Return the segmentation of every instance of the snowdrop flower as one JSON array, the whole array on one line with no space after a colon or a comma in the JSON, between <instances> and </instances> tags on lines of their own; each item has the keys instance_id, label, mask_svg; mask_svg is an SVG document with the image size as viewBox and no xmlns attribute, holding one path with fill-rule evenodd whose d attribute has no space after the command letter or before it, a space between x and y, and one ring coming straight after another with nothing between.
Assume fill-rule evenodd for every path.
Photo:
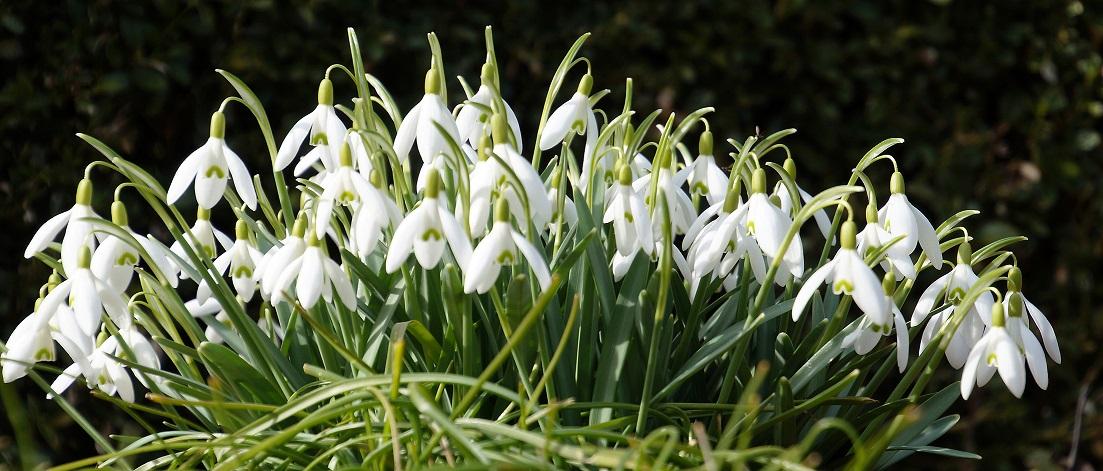
<instances>
[{"instance_id":1,"label":"snowdrop flower","mask_svg":"<svg viewBox=\"0 0 1103 471\"><path fill-rule=\"evenodd\" d=\"M417 148L423 162L427 163L435 161L437 156L450 150L450 146L438 126L443 128L444 133L458 145L461 141L457 125L440 94L441 86L439 75L435 66L430 68L425 77L425 94L419 103L413 107L402 121L397 131L394 141L394 151L401 162L407 161L409 153L416 139Z\"/></svg>"},{"instance_id":2,"label":"snowdrop flower","mask_svg":"<svg viewBox=\"0 0 1103 471\"><path fill-rule=\"evenodd\" d=\"M884 289L883 296L887 305L891 306L893 323L880 323L868 314L863 315L859 324L858 328L844 338L843 347L853 346L855 353L859 355L864 355L870 352L875 347L882 336L891 335L894 325L896 332L896 349L898 369L901 373L906 369L909 350L908 328L902 314L892 301L892 295L895 290L895 276L890 274L885 277L882 285Z\"/></svg>"},{"instance_id":3,"label":"snowdrop flower","mask_svg":"<svg viewBox=\"0 0 1103 471\"><path fill-rule=\"evenodd\" d=\"M221 344L226 341L215 327L211 324L217 322L225 326L230 319L228 315L217 300L209 297L206 301L200 302L197 298L184 303L185 308L194 318L203 318L207 325L204 332L205 337L209 342Z\"/></svg>"},{"instance_id":4,"label":"snowdrop flower","mask_svg":"<svg viewBox=\"0 0 1103 471\"><path fill-rule=\"evenodd\" d=\"M284 274L288 265L294 260L300 257L306 249L306 242L304 238L308 229L305 217L300 215L295 222L288 236L284 238L278 246L274 246L265 253L259 266L263 267L260 274L261 294L266 299L270 299L278 281Z\"/></svg>"},{"instance_id":5,"label":"snowdrop flower","mask_svg":"<svg viewBox=\"0 0 1103 471\"><path fill-rule=\"evenodd\" d=\"M340 265L326 256L321 247L321 242L312 231L307 240L307 247L301 255L289 263L273 287L272 304L287 300L290 289L294 287L297 299L304 308L312 308L320 298L332 303L335 292L339 301L349 309L356 309L356 295L350 280Z\"/></svg>"},{"instance_id":6,"label":"snowdrop flower","mask_svg":"<svg viewBox=\"0 0 1103 471\"><path fill-rule=\"evenodd\" d=\"M851 296L855 303L868 319L875 325L884 326L892 323L892 304L885 295L878 278L856 251L856 224L852 221L845 221L840 231L841 247L833 259L818 269L806 280L795 298L792 313L793 320L797 321L811 297L821 283L830 284L835 294L845 294Z\"/></svg>"},{"instance_id":7,"label":"snowdrop flower","mask_svg":"<svg viewBox=\"0 0 1103 471\"><path fill-rule=\"evenodd\" d=\"M589 175L595 171L593 167L594 152L599 130L594 112L589 101L589 96L594 81L590 74L586 74L582 78L575 94L567 101L558 107L549 117L541 132L539 146L541 150L547 150L563 142L571 131L585 135L586 141L583 157L583 164L581 180L582 187L588 189Z\"/></svg>"},{"instance_id":8,"label":"snowdrop flower","mask_svg":"<svg viewBox=\"0 0 1103 471\"><path fill-rule=\"evenodd\" d=\"M784 276L775 279L776 283L783 285L788 281L789 275L795 278L800 278L804 270L803 249L799 233L795 234L785 252L780 254L781 245L793 222L780 208L772 203L765 193L765 171L757 168L752 175L751 195L747 203L748 209L745 225L747 231L770 261L781 256L780 267Z\"/></svg>"},{"instance_id":9,"label":"snowdrop flower","mask_svg":"<svg viewBox=\"0 0 1103 471\"><path fill-rule=\"evenodd\" d=\"M35 234L25 250L24 257L29 259L36 254L46 249L50 242L64 229L65 233L61 243L61 262L67 274L77 270L77 260L83 246L93 250L96 246L92 231L92 224L83 219L99 217L90 206L92 195L92 182L86 178L78 184L74 207L51 218L42 225Z\"/></svg>"},{"instance_id":10,"label":"snowdrop flower","mask_svg":"<svg viewBox=\"0 0 1103 471\"><path fill-rule=\"evenodd\" d=\"M464 270L464 291L468 293L478 292L480 294L486 293L493 286L499 275L502 265L511 266L519 261L518 251L525 258L542 289L546 289L550 282L550 274L546 263L536 248L521 234L511 227L509 209L505 200L500 199L495 208L495 221L491 230L473 251L468 265Z\"/></svg>"},{"instance_id":11,"label":"snowdrop flower","mask_svg":"<svg viewBox=\"0 0 1103 471\"><path fill-rule=\"evenodd\" d=\"M709 205L715 205L721 203L725 199L729 182L725 174L716 163L713 154L713 134L709 131L704 131L699 140L698 157L693 161L689 179L691 193L704 195Z\"/></svg>"},{"instance_id":12,"label":"snowdrop flower","mask_svg":"<svg viewBox=\"0 0 1103 471\"><path fill-rule=\"evenodd\" d=\"M1048 373L1046 361L1047 351L1056 363L1060 364L1061 360L1056 338L1052 328L1047 319L1034 306L1037 316L1035 322L1046 346L1043 350L1043 345L1031 330L1027 319L1023 314L1032 307L1019 290L1021 286L1021 271L1016 267L1012 267L1008 274L1008 292L1003 301L1003 306L1008 315L1006 329L1025 357L1027 366L1036 383L1042 389L1046 389L1048 385ZM1037 318L1043 319L1038 323Z\"/></svg>"},{"instance_id":13,"label":"snowdrop flower","mask_svg":"<svg viewBox=\"0 0 1103 471\"><path fill-rule=\"evenodd\" d=\"M201 207L197 211L196 221L190 229L190 238L186 233L184 237L189 237L192 248L196 250L198 256L204 256L213 261L219 253L218 245L224 249L231 246L232 242L227 235L213 227L209 220L210 216L210 211ZM190 260L180 242L176 240L169 250L186 263ZM181 271L180 277L188 279L189 276L183 267L177 266ZM172 260L173 265L178 263ZM193 267L197 270L201 267Z\"/></svg>"},{"instance_id":14,"label":"snowdrop flower","mask_svg":"<svg viewBox=\"0 0 1103 471\"><path fill-rule=\"evenodd\" d=\"M787 186L780 182L778 182L774 193L779 199L781 210L787 214L795 214L796 208L793 207L793 200L790 194ZM825 210L821 209L812 215L818 228L826 239L831 229L831 221L828 217ZM796 175L796 168L795 163L792 158L787 158L783 164L783 168L795 181ZM801 201L805 204L812 200L812 195L797 185L798 195Z\"/></svg>"},{"instance_id":15,"label":"snowdrop flower","mask_svg":"<svg viewBox=\"0 0 1103 471\"><path fill-rule=\"evenodd\" d=\"M98 389L109 395L115 395L128 402L134 402L135 398L133 382L124 365L111 356L124 358L129 357L117 337L109 337L86 357L73 357L74 363L64 370L51 385L51 389L58 394L63 393L78 377L84 377L88 387ZM155 369L159 368L159 363L150 343L139 333L131 328L120 332L136 357L134 361L144 366ZM138 375L140 381L144 382L143 375Z\"/></svg>"},{"instance_id":16,"label":"snowdrop flower","mask_svg":"<svg viewBox=\"0 0 1103 471\"><path fill-rule=\"evenodd\" d=\"M1005 384L1015 397L1021 397L1025 387L1026 374L1023 355L1015 341L1008 332L1003 305L998 303L992 305L990 314L991 322L990 328L978 342L971 349L964 367L960 384L962 397L968 400L974 386L985 386L997 370Z\"/></svg>"},{"instance_id":17,"label":"snowdrop flower","mask_svg":"<svg viewBox=\"0 0 1103 471\"><path fill-rule=\"evenodd\" d=\"M255 293L260 272L264 269L260 266L263 256L250 240L250 230L245 221L239 220L236 226L236 240L232 246L215 260L214 264L219 273L226 273L227 268L233 285L239 297L246 302L252 299Z\"/></svg>"},{"instance_id":18,"label":"snowdrop flower","mask_svg":"<svg viewBox=\"0 0 1103 471\"><path fill-rule=\"evenodd\" d=\"M1022 330L1029 330L1030 320L1036 325L1038 333L1046 352L1055 363L1061 364L1062 360L1060 349L1053 326L1045 315L1021 293L1022 279L1021 270L1017 267L1012 267L1008 274L1008 293L1004 301L1006 310L1010 315L1009 330L1013 331L1021 325ZM1020 314L1024 311L1029 314L1029 320Z\"/></svg>"},{"instance_id":19,"label":"snowdrop flower","mask_svg":"<svg viewBox=\"0 0 1103 471\"><path fill-rule=\"evenodd\" d=\"M559 204L559 187L561 183L562 173L561 168L557 166L553 169L549 181L547 197L552 207L552 214L548 226L549 230L556 231L565 222L568 227L575 227L578 220L578 216L577 209L571 197L566 194L563 195L562 208L562 214L560 213Z\"/></svg>"},{"instance_id":20,"label":"snowdrop flower","mask_svg":"<svg viewBox=\"0 0 1103 471\"><path fill-rule=\"evenodd\" d=\"M876 209L872 204L867 206L866 213L867 224L858 235L858 253L865 256L868 251L879 249L895 238L880 224ZM899 281L901 277L914 280L916 272L910 256L911 250L900 245L900 240L884 251L884 258L881 263L886 272L892 272Z\"/></svg>"},{"instance_id":21,"label":"snowdrop flower","mask_svg":"<svg viewBox=\"0 0 1103 471\"><path fill-rule=\"evenodd\" d=\"M298 120L293 126L281 144L274 163L275 170L280 171L287 167L296 156L304 141L309 135L309 144L315 147L304 156L296 167L295 174L299 175L316 162L321 161L326 169L332 169L337 161L336 146L345 139L347 129L337 115L333 106L333 90L331 81L327 77L320 82L318 92L318 106L310 113Z\"/></svg>"},{"instance_id":22,"label":"snowdrop flower","mask_svg":"<svg viewBox=\"0 0 1103 471\"><path fill-rule=\"evenodd\" d=\"M42 361L53 361L56 355L49 325L53 312L35 311L20 322L13 331L6 344L7 351L0 355L0 366L3 382L8 383L25 376L29 368L35 363Z\"/></svg>"},{"instance_id":23,"label":"snowdrop flower","mask_svg":"<svg viewBox=\"0 0 1103 471\"><path fill-rule=\"evenodd\" d=\"M493 152L507 163L509 167L518 178L525 194L528 205L528 210L525 219L531 219L534 227L545 227L551 219L552 213L552 206L547 191L539 174L530 162L519 154L518 149L510 142L507 134L508 130L504 117L496 113L492 119L494 142ZM515 209L518 205L513 205Z\"/></svg>"},{"instance_id":24,"label":"snowdrop flower","mask_svg":"<svg viewBox=\"0 0 1103 471\"><path fill-rule=\"evenodd\" d=\"M495 87L495 71L492 64L488 62L483 65L481 75L481 85L474 95L469 98L467 103L461 104L456 121L459 136L472 146L478 146L482 137L488 135L491 130L490 125L491 113L486 110L493 110L497 96L490 87ZM504 107L510 129L517 148L523 148L518 120L512 108L504 100L500 102Z\"/></svg>"},{"instance_id":25,"label":"snowdrop flower","mask_svg":"<svg viewBox=\"0 0 1103 471\"><path fill-rule=\"evenodd\" d=\"M688 178L692 168L684 168L675 172L673 166L677 163L671 158L670 149L661 150L656 162L658 170L657 176L647 175L636 180L633 185L636 191L646 195L645 201L652 204L652 219L657 226L661 227L666 224L663 215L659 213L659 205L654 201L651 192L652 177L657 178L657 183L655 187L666 200L667 208L670 215L673 235L686 233L697 217L697 213L692 201L682 189Z\"/></svg>"},{"instance_id":26,"label":"snowdrop flower","mask_svg":"<svg viewBox=\"0 0 1103 471\"><path fill-rule=\"evenodd\" d=\"M959 245L957 265L948 273L934 281L920 296L911 317L911 325L920 325L935 306L936 301L943 298L952 306L957 306L963 301L966 294L979 279L970 266L972 255L970 244L966 242ZM947 361L955 368L960 368L964 365L970 351L983 334L985 326L990 324L990 316L994 299L990 292L983 292L975 301L954 333L946 350ZM923 351L944 324L950 322L955 309L945 309L931 317L921 336L919 351Z\"/></svg>"},{"instance_id":27,"label":"snowdrop flower","mask_svg":"<svg viewBox=\"0 0 1103 471\"><path fill-rule=\"evenodd\" d=\"M910 254L915 250L917 242L934 267L941 267L943 260L938 237L929 220L917 209L910 202L904 192L904 181L901 172L894 172L890 181L890 188L891 194L884 207L879 210L878 215L883 227L892 238L903 235L903 239L896 243L893 249Z\"/></svg>"},{"instance_id":28,"label":"snowdrop flower","mask_svg":"<svg viewBox=\"0 0 1103 471\"><path fill-rule=\"evenodd\" d=\"M749 206L738 204L737 192L731 191L724 201L705 210L686 234L683 245L690 244L687 257L691 268L691 296L695 296L696 287L703 278L710 275L725 279L725 288L734 289L737 277L728 277L737 262L743 260L750 264L753 274L760 283L765 280L766 270L763 253L756 242L749 236L744 227ZM716 218L706 223L714 214Z\"/></svg>"},{"instance_id":29,"label":"snowdrop flower","mask_svg":"<svg viewBox=\"0 0 1103 471\"><path fill-rule=\"evenodd\" d=\"M944 295L946 301L955 306L961 302L967 293L978 280L978 277L971 267L972 253L970 244L966 241L959 246L958 253L958 262L951 271L937 279L922 293L911 316L911 322L912 326L920 324L935 306L935 302ZM985 292L978 297L970 312L982 319L986 325L990 324L987 314L991 312L991 304L995 301L991 293Z\"/></svg>"},{"instance_id":30,"label":"snowdrop flower","mask_svg":"<svg viewBox=\"0 0 1103 471\"><path fill-rule=\"evenodd\" d=\"M362 258L368 257L376 248L381 237L383 228L395 227L402 219L402 215L396 204L385 191L379 187L382 179L378 171L372 170L369 183L362 191L360 203L354 211L352 225L349 236L352 243L352 250Z\"/></svg>"},{"instance_id":31,"label":"snowdrop flower","mask_svg":"<svg viewBox=\"0 0 1103 471\"><path fill-rule=\"evenodd\" d=\"M423 269L430 269L436 266L440 260L446 247L450 248L461 269L464 269L471 254L470 242L453 214L439 203L441 184L439 173L434 170L429 175L424 197L418 206L412 210L396 228L386 259L386 271L393 274L403 264L412 252Z\"/></svg>"},{"instance_id":32,"label":"snowdrop flower","mask_svg":"<svg viewBox=\"0 0 1103 471\"><path fill-rule=\"evenodd\" d=\"M129 285L140 258L139 250L122 239L108 233L93 254L90 267L96 278L103 280L120 292L124 291ZM178 282L175 269L170 263L162 246L151 241L149 237L137 234L130 229L125 206L121 201L115 201L112 205L112 222L131 235L152 259L152 263L165 275L170 286L176 287Z\"/></svg>"},{"instance_id":33,"label":"snowdrop flower","mask_svg":"<svg viewBox=\"0 0 1103 471\"><path fill-rule=\"evenodd\" d=\"M221 199L227 185L228 180L232 179L237 193L249 209L256 209L257 199L251 176L240 157L230 149L224 141L225 127L224 114L220 111L214 113L211 120L210 137L202 146L191 153L182 163L173 177L167 192L167 201L171 204L176 202L193 182L196 200L201 208L210 209Z\"/></svg>"},{"instance_id":34,"label":"snowdrop flower","mask_svg":"<svg viewBox=\"0 0 1103 471\"><path fill-rule=\"evenodd\" d=\"M80 333L86 340L94 339L100 329L103 313L107 312L115 324L121 328L130 327L131 321L126 299L120 291L95 276L90 269L91 253L87 247L83 247L78 259L77 268L69 274L70 278L57 285L42 301L39 310L49 316L60 312L66 302L72 307Z\"/></svg>"},{"instance_id":35,"label":"snowdrop flower","mask_svg":"<svg viewBox=\"0 0 1103 471\"><path fill-rule=\"evenodd\" d=\"M364 194L368 193L369 184L362 174L353 169L352 149L348 143L344 143L341 147L338 167L335 171L325 174L321 181L322 193L317 202L314 228L316 237L324 238L330 226L333 210L336 205L350 206L361 201Z\"/></svg>"},{"instance_id":36,"label":"snowdrop flower","mask_svg":"<svg viewBox=\"0 0 1103 471\"><path fill-rule=\"evenodd\" d=\"M612 224L618 254L628 258L628 264L635 253L642 251L649 256L653 253L654 245L653 229L650 216L642 197L633 188L631 180L631 170L626 166L622 166L619 172L618 181L606 199L606 208L603 218L604 224Z\"/></svg>"}]
</instances>

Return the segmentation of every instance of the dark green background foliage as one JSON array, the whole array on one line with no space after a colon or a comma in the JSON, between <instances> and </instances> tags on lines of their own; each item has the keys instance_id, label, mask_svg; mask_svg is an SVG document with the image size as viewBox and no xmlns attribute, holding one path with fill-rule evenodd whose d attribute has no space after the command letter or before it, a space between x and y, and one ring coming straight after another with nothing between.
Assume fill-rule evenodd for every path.
<instances>
[{"instance_id":1,"label":"dark green background foliage","mask_svg":"<svg viewBox=\"0 0 1103 471\"><path fill-rule=\"evenodd\" d=\"M99 156L72 135L79 130L96 136L167 181L181 160L206 138L208 116L231 90L212 69L225 68L240 76L262 97L279 135L314 105L315 87L327 64L348 63L345 26L357 27L369 71L381 78L404 107L418 99L429 56L425 32L439 33L450 77L461 73L474 84L484 56L482 26L494 25L505 96L517 110L527 134L533 131L550 76L565 50L581 32L594 32L582 53L593 60L596 86L614 89L603 105L618 108L625 77L635 78L636 109L660 108L682 114L706 105L718 108L709 118L719 136L737 137L795 126L800 132L787 140L800 167L798 181L814 191L842 182L862 152L888 136L908 140L894 151L909 181L909 195L938 220L966 207L984 211L967 225L982 242L1018 232L1031 238L1015 250L1026 275L1026 291L1052 318L1061 339L1064 365L1052 365L1049 392L1031 386L1020 401L995 384L956 406L964 418L944 444L984 454L983 469L1064 466L1076 444L1073 431L1077 414L1082 415L1077 464L1103 461L1103 422L1097 409L1103 398L1099 382L1102 290L1094 284L1100 271L1103 158L1100 133L1103 128L1103 5L1075 2L952 2L874 1L749 3L686 1L649 5L604 4L538 6L522 2L386 6L391 2L312 1L286 7L272 2L86 1L0 3L0 222L7 232L0 242L1 333L4 337L29 310L47 271L18 257L38 224L69 206L83 166ZM0 421L0 468L45 461L58 462L93 453L91 442L30 381L2 387L4 416ZM242 108L230 108L228 138L254 171L261 172L268 160L252 119ZM104 430L136 434L133 423L75 387L66 395ZM96 172L98 207L105 211L110 177ZM338 96L351 96L351 85L341 77L336 81ZM452 81L453 104L461 89ZM888 180L883 167L873 176Z\"/></svg>"}]
</instances>

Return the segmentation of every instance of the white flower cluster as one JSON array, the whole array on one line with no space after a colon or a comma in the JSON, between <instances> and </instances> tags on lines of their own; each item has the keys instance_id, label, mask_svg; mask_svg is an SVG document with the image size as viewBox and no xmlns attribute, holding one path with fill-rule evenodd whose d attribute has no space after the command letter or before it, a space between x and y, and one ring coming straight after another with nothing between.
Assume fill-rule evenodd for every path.
<instances>
[{"instance_id":1,"label":"white flower cluster","mask_svg":"<svg viewBox=\"0 0 1103 471\"><path fill-rule=\"evenodd\" d=\"M274 155L273 170L279 175L288 165L300 180L301 208L288 230L245 216L258 209L258 189L243 162L225 143L226 120L221 110L213 115L209 140L182 162L164 197L169 209L192 189L199 208L195 222L170 246L130 230L121 200L112 205L111 232L93 210L91 181L82 179L73 208L45 222L24 254L59 261L33 312L15 330L2 357L4 382L22 377L35 362L55 360L55 341L74 361L52 386L58 392L80 377L90 387L134 401L131 373L144 384L168 389L146 372L160 368L157 352L136 325L137 312L129 294L141 260L148 262L143 275L175 289L182 279L195 282L195 297L184 306L211 326L225 328L228 307L208 280L224 276L238 303L289 304L309 310L320 304L367 315L358 303L362 289L351 275L350 257L379 272L412 274L450 263L460 270L464 292L484 294L499 285L503 269L532 275L539 288L547 288L560 240L579 224L580 212L595 208L605 228L595 240L611 253L608 262L614 280L620 281L637 263L651 266L667 253L693 299L746 285L799 287L791 313L797 321L823 283L855 304L863 314L843 342L861 356L873 350L882 337L895 333L898 366L903 371L909 363L909 327L899 309L920 268L945 266L939 236L930 221L907 200L901 173L893 173L887 202L866 212L867 225L859 233L843 194L819 199L795 185L796 164L790 157L774 169L783 177L769 192L764 156L751 151L753 139L737 147L731 172L723 171L714 157L714 141L706 122L694 157L679 141L685 127L659 126L661 140L644 146L630 134L649 132L596 118L592 76L584 74L574 95L552 112L536 134L539 150L560 149L559 157L542 170L524 155L519 121L498 91L496 65L485 64L480 88L452 111L442 95L441 75L435 66L426 74L424 98L396 125L394 139L347 124L343 118L363 113L363 101L348 109L334 103L333 85L327 77L319 86L317 107L293 125ZM952 367L963 368L963 396L998 372L1017 397L1025 386L1025 364L1042 389L1047 382L1045 354L1060 362L1056 337L1046 317L1020 293L1021 277L1017 268L1006 269L1009 289L998 303L986 286L978 290L967 236L960 244L958 262L921 294L910 320L913 327L925 321L919 350L941 344ZM809 272L800 228L806 219L812 219L827 243L840 245L834 257ZM227 194L237 195L235 241L213 227L209 214ZM580 168L574 164L573 137L584 136ZM847 221L828 219L828 207L846 208ZM283 237L261 249L257 242L261 233ZM264 330L280 336L283 327L261 319ZM207 328L207 340L219 341L221 328ZM51 244L64 231L59 248ZM641 150L653 148L650 160Z\"/></svg>"}]
</instances>

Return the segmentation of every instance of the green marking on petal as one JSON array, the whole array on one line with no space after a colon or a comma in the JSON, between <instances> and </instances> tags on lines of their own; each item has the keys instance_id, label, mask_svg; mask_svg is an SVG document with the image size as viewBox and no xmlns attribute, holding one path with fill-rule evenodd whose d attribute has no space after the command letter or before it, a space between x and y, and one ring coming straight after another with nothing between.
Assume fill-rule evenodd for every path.
<instances>
[{"instance_id":1,"label":"green marking on petal","mask_svg":"<svg viewBox=\"0 0 1103 471\"><path fill-rule=\"evenodd\" d=\"M226 170L219 166L215 165L210 167L204 172L204 176L208 178L226 178Z\"/></svg>"},{"instance_id":2,"label":"green marking on petal","mask_svg":"<svg viewBox=\"0 0 1103 471\"><path fill-rule=\"evenodd\" d=\"M43 348L36 351L34 355L35 361L50 361L54 359L52 352L45 348Z\"/></svg>"},{"instance_id":3,"label":"green marking on petal","mask_svg":"<svg viewBox=\"0 0 1103 471\"><path fill-rule=\"evenodd\" d=\"M854 287L853 283L849 280L843 279L837 279L833 285L833 290L836 294L840 293L851 294L853 291Z\"/></svg>"},{"instance_id":4,"label":"green marking on petal","mask_svg":"<svg viewBox=\"0 0 1103 471\"><path fill-rule=\"evenodd\" d=\"M423 233L421 237L422 241L429 241L430 239L437 240L441 240L442 236L440 232L435 229L430 228Z\"/></svg>"},{"instance_id":5,"label":"green marking on petal","mask_svg":"<svg viewBox=\"0 0 1103 471\"><path fill-rule=\"evenodd\" d=\"M634 222L634 218L633 214L629 212L624 212L624 217L627 222L632 223Z\"/></svg>"},{"instance_id":6,"label":"green marking on petal","mask_svg":"<svg viewBox=\"0 0 1103 471\"><path fill-rule=\"evenodd\" d=\"M511 265L515 262L515 257L513 253L509 251L503 251L496 259L497 263L504 265Z\"/></svg>"},{"instance_id":7,"label":"green marking on petal","mask_svg":"<svg viewBox=\"0 0 1103 471\"><path fill-rule=\"evenodd\" d=\"M949 292L947 297L951 304L956 306L964 299L965 295L965 290L959 287L956 287Z\"/></svg>"},{"instance_id":8,"label":"green marking on petal","mask_svg":"<svg viewBox=\"0 0 1103 471\"><path fill-rule=\"evenodd\" d=\"M320 132L311 137L311 145L327 145L329 144L327 135L323 132Z\"/></svg>"},{"instance_id":9,"label":"green marking on petal","mask_svg":"<svg viewBox=\"0 0 1103 471\"><path fill-rule=\"evenodd\" d=\"M986 356L986 361L989 366L996 366L997 362L997 357L995 353L993 352L994 353L989 353L987 357Z\"/></svg>"},{"instance_id":10,"label":"green marking on petal","mask_svg":"<svg viewBox=\"0 0 1103 471\"><path fill-rule=\"evenodd\" d=\"M138 258L134 254L129 252L125 252L119 257L117 259L115 263L118 266L125 266L134 265L138 263Z\"/></svg>"}]
</instances>

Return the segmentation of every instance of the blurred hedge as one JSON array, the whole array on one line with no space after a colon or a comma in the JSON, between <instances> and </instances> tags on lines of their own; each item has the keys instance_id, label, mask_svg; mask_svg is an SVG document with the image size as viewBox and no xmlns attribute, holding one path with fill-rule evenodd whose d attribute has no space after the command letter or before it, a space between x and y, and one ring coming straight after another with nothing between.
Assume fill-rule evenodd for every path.
<instances>
[{"instance_id":1,"label":"blurred hedge","mask_svg":"<svg viewBox=\"0 0 1103 471\"><path fill-rule=\"evenodd\" d=\"M183 157L205 139L207 117L230 90L212 70L229 69L252 85L265 102L279 134L311 107L316 84L328 63L347 62L345 26L357 27L370 72L380 76L405 107L420 97L420 78L429 61L424 33L435 30L442 40L448 73L475 80L483 57L482 26L494 25L506 96L531 128L551 73L565 50L582 31L594 32L583 52L593 60L597 85L615 90L605 106L617 106L625 77L635 79L638 110L657 107L680 114L709 104L718 108L710 120L721 135L735 137L793 126L801 131L789 139L805 185L817 189L844 178L859 155L886 136L908 139L896 155L909 179L909 193L933 214L944 217L964 206L984 211L968 225L983 242L1016 232L1031 238L1015 252L1027 276L1026 291L1053 319L1061 338L1065 364L1052 367L1050 391L1032 389L1018 402L997 386L958 406L965 418L946 444L983 453L982 469L1064 466L1073 446L1072 429L1078 409L1083 415L1077 462L1103 462L1103 422L1096 408L1103 400L1098 381L1103 291L1094 284L1101 265L1103 82L1103 5L1072 2L841 1L719 2L692 0L627 5L616 2L540 5L523 2L459 2L422 6L378 1L222 2L72 0L0 3L0 203L0 223L7 227L0 273L1 336L31 309L36 289L47 275L43 268L18 258L36 226L69 205L83 166L98 156L72 133L91 133L167 179ZM28 381L1 388L6 419L0 419L0 468L65 460L94 451L80 431ZM253 168L263 168L267 160L246 111L230 111L230 138ZM68 396L102 428L117 433L133 426L75 388ZM27 438L22 462L13 430Z\"/></svg>"}]
</instances>

